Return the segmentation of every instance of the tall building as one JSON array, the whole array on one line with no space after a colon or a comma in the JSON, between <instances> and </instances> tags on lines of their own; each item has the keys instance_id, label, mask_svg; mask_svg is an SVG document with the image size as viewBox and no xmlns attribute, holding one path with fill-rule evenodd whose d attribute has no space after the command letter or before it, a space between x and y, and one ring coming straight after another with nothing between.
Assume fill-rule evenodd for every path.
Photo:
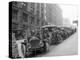
<instances>
[{"instance_id":1,"label":"tall building","mask_svg":"<svg viewBox=\"0 0 80 60\"><path fill-rule=\"evenodd\" d=\"M61 7L60 9L59 6L56 4L46 4L46 19L49 23L60 26L63 26L63 20Z\"/></svg>"},{"instance_id":2,"label":"tall building","mask_svg":"<svg viewBox=\"0 0 80 60\"><path fill-rule=\"evenodd\" d=\"M45 12L45 6L44 5L46 4L42 3L38 3L26 2L12 2L12 29L16 29L20 28L28 30L32 30L33 29L38 28L46 24L48 23L45 21L45 15L44 10Z\"/></svg>"}]
</instances>

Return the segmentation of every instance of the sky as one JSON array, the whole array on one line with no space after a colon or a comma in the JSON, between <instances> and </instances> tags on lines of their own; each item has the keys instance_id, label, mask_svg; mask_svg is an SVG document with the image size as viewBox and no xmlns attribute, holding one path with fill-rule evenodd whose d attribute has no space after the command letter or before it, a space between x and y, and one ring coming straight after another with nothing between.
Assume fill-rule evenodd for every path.
<instances>
[{"instance_id":1,"label":"sky","mask_svg":"<svg viewBox=\"0 0 80 60\"><path fill-rule=\"evenodd\" d=\"M68 18L70 21L71 22L76 19L77 19L78 13L78 6L76 5L64 4L59 4L59 5L62 10L63 18Z\"/></svg>"}]
</instances>

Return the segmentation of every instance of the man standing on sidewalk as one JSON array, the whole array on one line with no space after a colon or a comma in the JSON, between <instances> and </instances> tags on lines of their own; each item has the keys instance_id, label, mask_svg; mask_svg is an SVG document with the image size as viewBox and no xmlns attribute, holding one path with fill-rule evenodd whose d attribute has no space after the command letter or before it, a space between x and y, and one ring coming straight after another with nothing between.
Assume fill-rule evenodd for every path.
<instances>
[{"instance_id":1,"label":"man standing on sidewalk","mask_svg":"<svg viewBox=\"0 0 80 60\"><path fill-rule=\"evenodd\" d=\"M19 56L22 58L24 58L24 52L22 52L22 47L21 49L22 45L21 43L24 42L25 39L20 39L22 40L17 40L16 43L18 47ZM25 46L23 44L23 49L25 52Z\"/></svg>"}]
</instances>

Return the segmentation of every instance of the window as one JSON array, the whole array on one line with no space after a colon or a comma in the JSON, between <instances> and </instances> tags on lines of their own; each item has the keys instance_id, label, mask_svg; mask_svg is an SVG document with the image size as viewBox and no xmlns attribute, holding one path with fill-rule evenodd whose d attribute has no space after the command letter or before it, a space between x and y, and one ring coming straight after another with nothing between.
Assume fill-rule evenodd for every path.
<instances>
[{"instance_id":1,"label":"window","mask_svg":"<svg viewBox=\"0 0 80 60\"><path fill-rule=\"evenodd\" d=\"M36 13L37 11L37 16L39 16L39 15L40 11L39 13L40 8L40 4L38 2L37 4L37 9Z\"/></svg>"},{"instance_id":2,"label":"window","mask_svg":"<svg viewBox=\"0 0 80 60\"><path fill-rule=\"evenodd\" d=\"M34 17L31 17L31 24L32 24L36 23L34 21Z\"/></svg>"},{"instance_id":3,"label":"window","mask_svg":"<svg viewBox=\"0 0 80 60\"><path fill-rule=\"evenodd\" d=\"M44 24L44 21L41 22L43 27Z\"/></svg>"},{"instance_id":4,"label":"window","mask_svg":"<svg viewBox=\"0 0 80 60\"><path fill-rule=\"evenodd\" d=\"M36 3L31 3L31 13L34 13L34 7L35 5L34 4Z\"/></svg>"},{"instance_id":5,"label":"window","mask_svg":"<svg viewBox=\"0 0 80 60\"><path fill-rule=\"evenodd\" d=\"M28 22L28 14L24 13L23 14L23 20L24 22Z\"/></svg>"},{"instance_id":6,"label":"window","mask_svg":"<svg viewBox=\"0 0 80 60\"><path fill-rule=\"evenodd\" d=\"M18 10L12 9L12 18L13 20L17 20L17 18Z\"/></svg>"},{"instance_id":7,"label":"window","mask_svg":"<svg viewBox=\"0 0 80 60\"><path fill-rule=\"evenodd\" d=\"M17 2L12 2L12 4L13 6L17 6Z\"/></svg>"},{"instance_id":8,"label":"window","mask_svg":"<svg viewBox=\"0 0 80 60\"><path fill-rule=\"evenodd\" d=\"M37 21L37 25L39 25L40 20L38 18Z\"/></svg>"},{"instance_id":9,"label":"window","mask_svg":"<svg viewBox=\"0 0 80 60\"><path fill-rule=\"evenodd\" d=\"M18 28L18 24L14 23L12 23L12 29L17 29Z\"/></svg>"},{"instance_id":10,"label":"window","mask_svg":"<svg viewBox=\"0 0 80 60\"><path fill-rule=\"evenodd\" d=\"M22 7L25 11L26 9L27 11L28 3L23 3Z\"/></svg>"},{"instance_id":11,"label":"window","mask_svg":"<svg viewBox=\"0 0 80 60\"><path fill-rule=\"evenodd\" d=\"M21 28L26 29L28 28L28 25L22 25L24 26Z\"/></svg>"},{"instance_id":12,"label":"window","mask_svg":"<svg viewBox=\"0 0 80 60\"><path fill-rule=\"evenodd\" d=\"M45 5L41 4L41 17L44 18L44 6Z\"/></svg>"}]
</instances>

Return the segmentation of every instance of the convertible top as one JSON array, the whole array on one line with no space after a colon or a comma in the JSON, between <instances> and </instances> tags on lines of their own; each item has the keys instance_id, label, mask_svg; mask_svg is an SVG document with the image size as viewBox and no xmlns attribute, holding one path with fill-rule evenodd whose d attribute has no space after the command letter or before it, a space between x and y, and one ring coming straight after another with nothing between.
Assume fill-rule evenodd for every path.
<instances>
[{"instance_id":1,"label":"convertible top","mask_svg":"<svg viewBox=\"0 0 80 60\"><path fill-rule=\"evenodd\" d=\"M46 26L42 26L41 28L45 28L52 27L56 27L56 25L44 25Z\"/></svg>"},{"instance_id":2,"label":"convertible top","mask_svg":"<svg viewBox=\"0 0 80 60\"><path fill-rule=\"evenodd\" d=\"M37 39L34 35L30 40L38 39L38 37Z\"/></svg>"}]
</instances>

